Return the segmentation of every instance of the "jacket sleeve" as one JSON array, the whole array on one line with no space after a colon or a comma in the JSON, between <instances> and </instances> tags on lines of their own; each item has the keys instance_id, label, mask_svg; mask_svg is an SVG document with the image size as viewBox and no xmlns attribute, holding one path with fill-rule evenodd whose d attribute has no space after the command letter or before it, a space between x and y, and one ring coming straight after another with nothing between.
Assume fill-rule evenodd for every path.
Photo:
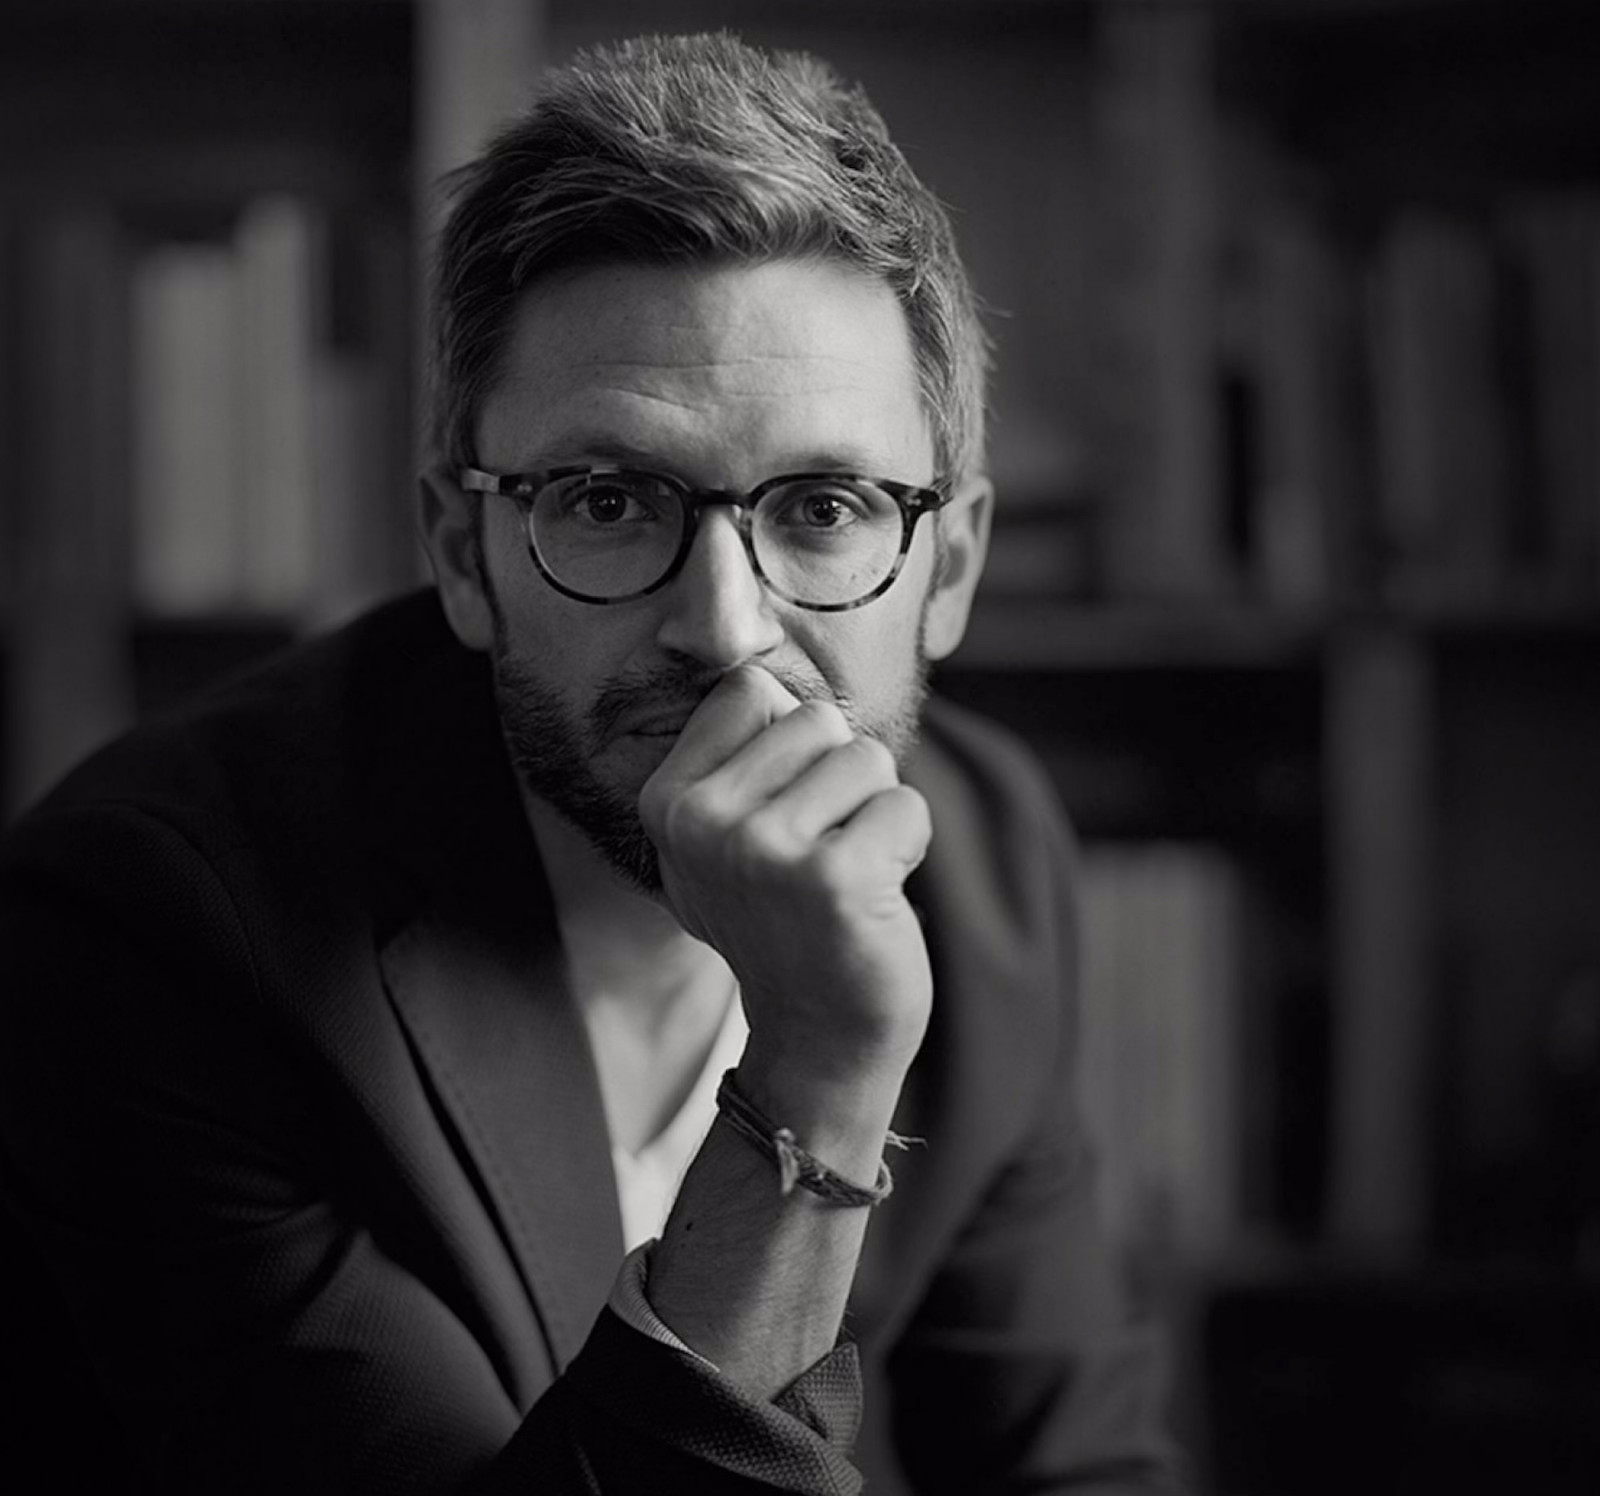
<instances>
[{"instance_id":1,"label":"jacket sleeve","mask_svg":"<svg viewBox=\"0 0 1600 1496\"><path fill-rule=\"evenodd\" d=\"M861 1482L848 1457L861 1409L856 1350L843 1344L771 1402L754 1402L696 1358L656 1343L605 1311L576 1359L523 1417L480 1340L432 1287L439 1274L340 1189L339 1138L294 1046L255 993L249 944L217 863L165 820L122 806L86 804L36 815L0 851L0 1185L59 1282L136 1460L172 1492L503 1493L544 1496L597 1492L856 1492Z\"/></svg>"},{"instance_id":2,"label":"jacket sleeve","mask_svg":"<svg viewBox=\"0 0 1600 1496\"><path fill-rule=\"evenodd\" d=\"M1104 1495L1187 1491L1187 1475L1165 1428L1165 1343L1154 1326L1130 1320L1099 1226L1089 1166L1065 1089L1058 1107L1046 1113L987 1193L945 1259L887 1365L894 1396L896 1446L918 1496L1067 1492Z\"/></svg>"},{"instance_id":3,"label":"jacket sleeve","mask_svg":"<svg viewBox=\"0 0 1600 1496\"><path fill-rule=\"evenodd\" d=\"M1092 1155L1077 1102L1079 937L1075 845L1043 769L1007 739L971 728L951 741L963 760L972 800L946 793L947 824L963 855L947 859L936 894L942 922L974 924L987 908L1006 962L961 963L958 979L986 990L943 992L939 999L969 1012L954 1069L985 1090L985 1105L962 1113L973 1131L1004 1125L1007 1140L983 1163L983 1182L887 1359L897 1454L918 1496L1015 1492L1131 1493L1187 1490L1189 1473L1167 1432L1166 1345L1157 1327L1131 1314L1099 1221ZM946 1138L945 1147L979 1151L983 1141ZM986 976L1017 989L1009 1004Z\"/></svg>"}]
</instances>

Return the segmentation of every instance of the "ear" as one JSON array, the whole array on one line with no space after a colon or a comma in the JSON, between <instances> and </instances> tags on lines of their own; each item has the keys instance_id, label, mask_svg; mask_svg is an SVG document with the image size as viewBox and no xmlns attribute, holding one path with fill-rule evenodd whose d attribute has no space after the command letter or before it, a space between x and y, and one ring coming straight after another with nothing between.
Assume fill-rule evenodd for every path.
<instances>
[{"instance_id":1,"label":"ear","mask_svg":"<svg viewBox=\"0 0 1600 1496\"><path fill-rule=\"evenodd\" d=\"M475 532L472 500L443 469L434 464L419 477L419 518L421 535L448 623L460 642L468 648L486 653L494 643L493 614L489 601L485 561Z\"/></svg>"},{"instance_id":2,"label":"ear","mask_svg":"<svg viewBox=\"0 0 1600 1496\"><path fill-rule=\"evenodd\" d=\"M964 636L976 586L986 557L993 507L993 486L986 477L972 478L958 488L952 499L936 516L943 542L942 563L932 581L928 598L924 634L927 658L941 661L954 651Z\"/></svg>"}]
</instances>

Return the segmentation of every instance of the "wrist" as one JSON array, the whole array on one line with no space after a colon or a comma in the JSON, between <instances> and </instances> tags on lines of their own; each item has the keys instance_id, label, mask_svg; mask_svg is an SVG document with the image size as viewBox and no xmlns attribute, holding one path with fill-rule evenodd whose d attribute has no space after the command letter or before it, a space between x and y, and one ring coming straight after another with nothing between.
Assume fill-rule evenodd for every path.
<instances>
[{"instance_id":1,"label":"wrist","mask_svg":"<svg viewBox=\"0 0 1600 1496\"><path fill-rule=\"evenodd\" d=\"M753 1034L734 1076L738 1091L776 1127L788 1128L800 1146L836 1172L863 1185L876 1179L907 1065L858 1068L850 1073L824 1069L795 1057L764 1052Z\"/></svg>"},{"instance_id":2,"label":"wrist","mask_svg":"<svg viewBox=\"0 0 1600 1496\"><path fill-rule=\"evenodd\" d=\"M779 1193L786 1197L799 1188L832 1204L850 1207L874 1207L892 1193L893 1180L886 1164L880 1159L875 1179L870 1183L859 1183L840 1174L804 1147L791 1129L774 1123L749 1101L739 1089L735 1071L727 1071L719 1085L716 1102L720 1120L772 1163L778 1174Z\"/></svg>"}]
</instances>

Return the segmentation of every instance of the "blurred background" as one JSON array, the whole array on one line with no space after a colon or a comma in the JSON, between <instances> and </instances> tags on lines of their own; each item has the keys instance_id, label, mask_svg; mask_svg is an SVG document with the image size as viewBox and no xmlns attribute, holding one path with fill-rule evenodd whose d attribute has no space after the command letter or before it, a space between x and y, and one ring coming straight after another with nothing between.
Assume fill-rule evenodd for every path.
<instances>
[{"instance_id":1,"label":"blurred background","mask_svg":"<svg viewBox=\"0 0 1600 1496\"><path fill-rule=\"evenodd\" d=\"M421 578L411 527L422 248L438 208L431 184L579 45L643 31L732 27L756 42L814 50L865 83L914 165L950 205L997 344L992 460L1000 497L994 552L969 639L936 684L1022 730L1050 766L1083 839L1087 956L1084 1082L1110 1224L1136 1300L1170 1324L1178 1350L1173 1407L1209 1490L1222 1494L1600 1489L1600 52L1600 9L1586 0L1216 0L769 0L12 0L0 14L0 787L9 815L105 737L222 673Z\"/></svg>"}]
</instances>

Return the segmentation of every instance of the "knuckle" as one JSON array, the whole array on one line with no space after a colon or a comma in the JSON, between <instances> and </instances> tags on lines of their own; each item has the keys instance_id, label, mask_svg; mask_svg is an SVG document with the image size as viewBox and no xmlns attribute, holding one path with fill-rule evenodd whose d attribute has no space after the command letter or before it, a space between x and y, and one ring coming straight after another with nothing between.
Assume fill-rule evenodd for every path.
<instances>
[{"instance_id":1,"label":"knuckle","mask_svg":"<svg viewBox=\"0 0 1600 1496\"><path fill-rule=\"evenodd\" d=\"M762 807L739 822L731 834L731 847L736 866L746 875L753 875L760 869L788 859L791 837L787 823L769 807Z\"/></svg>"},{"instance_id":2,"label":"knuckle","mask_svg":"<svg viewBox=\"0 0 1600 1496\"><path fill-rule=\"evenodd\" d=\"M841 897L849 882L850 861L842 852L838 842L824 842L814 846L805 859L808 878L812 885L828 894L836 901Z\"/></svg>"},{"instance_id":3,"label":"knuckle","mask_svg":"<svg viewBox=\"0 0 1600 1496\"><path fill-rule=\"evenodd\" d=\"M678 848L692 848L700 846L713 835L718 824L717 806L714 795L702 783L685 788L671 798L661 813L660 824L668 844Z\"/></svg>"}]
</instances>

